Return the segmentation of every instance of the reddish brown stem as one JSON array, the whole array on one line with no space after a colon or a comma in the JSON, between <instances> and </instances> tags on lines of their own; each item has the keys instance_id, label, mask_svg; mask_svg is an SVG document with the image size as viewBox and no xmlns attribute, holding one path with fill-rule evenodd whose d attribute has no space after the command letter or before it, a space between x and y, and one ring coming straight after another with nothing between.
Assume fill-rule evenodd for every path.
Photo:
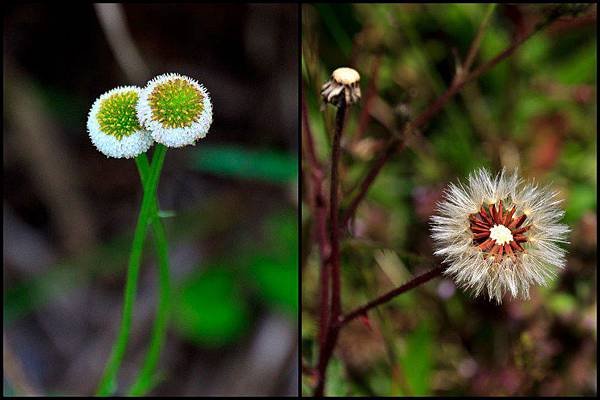
<instances>
[{"instance_id":1,"label":"reddish brown stem","mask_svg":"<svg viewBox=\"0 0 600 400\"><path fill-rule=\"evenodd\" d=\"M444 268L440 266L414 278L405 284L386 293L347 314L339 319L336 326L338 329L352 320L362 315L366 315L369 310L387 302L399 295L420 285L438 276L443 272Z\"/></svg>"},{"instance_id":2,"label":"reddish brown stem","mask_svg":"<svg viewBox=\"0 0 600 400\"><path fill-rule=\"evenodd\" d=\"M338 189L339 174L338 167L341 150L340 144L346 113L346 105L345 100L342 96L338 105L332 148L331 177L330 186L330 233L331 255L330 259L331 269L331 310L325 342L320 351L318 369L318 378L317 385L315 389L315 396L322 396L325 388L326 372L327 367L337 340L338 329L333 326L333 323L338 320L341 310L341 290L340 264L339 231L338 213L339 213L338 195L339 187Z\"/></svg>"},{"instance_id":3,"label":"reddish brown stem","mask_svg":"<svg viewBox=\"0 0 600 400\"><path fill-rule=\"evenodd\" d=\"M489 4L485 15L478 28L476 35L471 44L465 60L462 66L460 66L460 72L456 74L456 79L460 79L462 74L467 73L470 71L474 61L477 54L484 34L491 16L496 5L492 4Z\"/></svg>"},{"instance_id":4,"label":"reddish brown stem","mask_svg":"<svg viewBox=\"0 0 600 400\"><path fill-rule=\"evenodd\" d=\"M329 258L330 249L329 240L327 233L327 205L323 189L323 175L322 167L317 158L309 122L306 103L304 93L302 93L301 103L302 109L303 135L303 148L305 156L309 166L309 177L311 183L309 189L309 204L312 210L313 218L315 222L314 227L314 235L318 244L320 258L321 262L320 279L320 299L319 342L321 346L324 344L327 330L329 315L329 278L330 274L327 261Z\"/></svg>"},{"instance_id":5,"label":"reddish brown stem","mask_svg":"<svg viewBox=\"0 0 600 400\"><path fill-rule=\"evenodd\" d=\"M344 97L340 97L340 102L337 109L335 131L333 139L330 190L330 232L331 254L332 276L332 295L331 318L333 321L341 313L340 288L340 254L339 245L339 221L338 223L339 207L338 195L339 189L339 162L341 150L340 142L344 124L346 112L346 105Z\"/></svg>"}]
</instances>

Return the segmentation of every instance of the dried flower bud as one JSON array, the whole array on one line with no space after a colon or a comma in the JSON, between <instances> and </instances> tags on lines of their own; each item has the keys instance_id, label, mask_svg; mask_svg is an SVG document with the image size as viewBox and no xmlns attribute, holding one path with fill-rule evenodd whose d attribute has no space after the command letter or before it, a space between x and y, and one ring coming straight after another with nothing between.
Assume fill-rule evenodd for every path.
<instances>
[{"instance_id":1,"label":"dried flower bud","mask_svg":"<svg viewBox=\"0 0 600 400\"><path fill-rule=\"evenodd\" d=\"M359 101L361 97L361 92L359 84L360 80L360 76L358 72L351 68L343 67L335 70L332 74L330 79L321 87L321 93L324 103L329 103L337 106L342 98L345 100L346 105L350 105Z\"/></svg>"},{"instance_id":2,"label":"dried flower bud","mask_svg":"<svg viewBox=\"0 0 600 400\"><path fill-rule=\"evenodd\" d=\"M208 91L196 81L186 76L171 73L158 76L151 80L142 91L137 108L137 114L140 121L151 133L154 140L169 147L180 147L192 144L197 140L206 136L212 122L212 105Z\"/></svg>"},{"instance_id":3,"label":"dried flower bud","mask_svg":"<svg viewBox=\"0 0 600 400\"><path fill-rule=\"evenodd\" d=\"M121 158L132 158L148 150L154 142L149 132L143 129L137 118L136 109L141 89L134 86L127 86L113 89L103 94L94 102L89 113L87 123L87 129L92 142L97 149L108 157Z\"/></svg>"}]
</instances>

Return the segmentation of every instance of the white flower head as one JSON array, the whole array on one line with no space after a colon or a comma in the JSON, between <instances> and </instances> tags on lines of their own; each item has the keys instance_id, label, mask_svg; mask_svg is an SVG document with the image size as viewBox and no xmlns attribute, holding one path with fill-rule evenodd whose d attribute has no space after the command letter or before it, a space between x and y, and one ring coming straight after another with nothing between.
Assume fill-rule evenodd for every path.
<instances>
[{"instance_id":1,"label":"white flower head","mask_svg":"<svg viewBox=\"0 0 600 400\"><path fill-rule=\"evenodd\" d=\"M168 73L153 78L142 91L137 108L137 114L140 121L146 129L150 131L154 140L169 147L180 147L192 144L197 140L205 137L212 122L212 105L209 94L205 87L189 77L173 73Z\"/></svg>"},{"instance_id":2,"label":"white flower head","mask_svg":"<svg viewBox=\"0 0 600 400\"><path fill-rule=\"evenodd\" d=\"M448 265L444 273L454 279L457 285L469 291L475 296L484 294L500 303L505 292L510 292L513 298L529 299L529 288L531 284L544 285L556 275L556 271L565 267L565 251L558 243L566 243L569 227L559 223L564 213L559 206L558 193L521 180L516 172L509 174L504 169L494 178L486 169L480 169L469 175L467 186L450 184L437 208L437 214L431 218L435 255L444 256L444 263Z\"/></svg>"},{"instance_id":3,"label":"white flower head","mask_svg":"<svg viewBox=\"0 0 600 400\"><path fill-rule=\"evenodd\" d=\"M138 120L136 113L136 106L142 89L134 86L125 86L113 89L103 94L94 102L88 115L87 130L92 142L97 149L108 157L121 158L132 158L148 150L154 142L149 132L143 129Z\"/></svg>"}]
</instances>

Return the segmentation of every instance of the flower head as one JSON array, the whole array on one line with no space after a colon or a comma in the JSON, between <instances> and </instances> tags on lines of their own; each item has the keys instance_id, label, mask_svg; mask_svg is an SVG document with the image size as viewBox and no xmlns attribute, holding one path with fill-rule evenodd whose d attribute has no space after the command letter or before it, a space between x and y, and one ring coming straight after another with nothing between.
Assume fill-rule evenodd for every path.
<instances>
[{"instance_id":1,"label":"flower head","mask_svg":"<svg viewBox=\"0 0 600 400\"><path fill-rule=\"evenodd\" d=\"M113 89L101 95L93 104L89 113L87 123L87 129L92 142L97 149L109 157L122 158L132 158L148 150L154 142L149 132L143 129L138 120L136 113L136 105L138 101L141 89L133 86L126 86Z\"/></svg>"},{"instance_id":2,"label":"flower head","mask_svg":"<svg viewBox=\"0 0 600 400\"><path fill-rule=\"evenodd\" d=\"M349 105L358 102L361 97L361 93L359 84L360 80L360 76L358 72L351 68L344 67L336 69L332 74L331 77L321 88L321 95L325 103L330 103L337 106L342 98L344 99L346 104Z\"/></svg>"},{"instance_id":3,"label":"flower head","mask_svg":"<svg viewBox=\"0 0 600 400\"><path fill-rule=\"evenodd\" d=\"M559 222L564 213L559 207L558 193L523 181L515 173L509 174L504 170L494 178L485 168L470 174L467 186L450 184L445 193L444 200L438 204L438 215L431 217L433 237L436 255L445 256L444 261L448 266L444 273L453 277L456 283L476 296L486 292L489 298L501 303L503 294L508 291L515 298L529 298L529 286L533 284L544 285L556 274L556 270L564 268L566 251L557 244L565 243L569 228Z\"/></svg>"},{"instance_id":4,"label":"flower head","mask_svg":"<svg viewBox=\"0 0 600 400\"><path fill-rule=\"evenodd\" d=\"M196 81L186 76L172 73L168 73L156 77L150 81L142 91L137 108L137 115L144 127L149 130L156 141L170 147L180 147L192 144L197 140L206 136L212 122L212 105L208 91Z\"/></svg>"}]
</instances>

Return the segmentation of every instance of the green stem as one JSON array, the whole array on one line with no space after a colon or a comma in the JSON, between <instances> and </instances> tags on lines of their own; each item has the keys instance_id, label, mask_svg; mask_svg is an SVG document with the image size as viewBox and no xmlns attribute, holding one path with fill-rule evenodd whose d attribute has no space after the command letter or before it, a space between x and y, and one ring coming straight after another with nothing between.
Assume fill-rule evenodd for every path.
<instances>
[{"instance_id":1,"label":"green stem","mask_svg":"<svg viewBox=\"0 0 600 400\"><path fill-rule=\"evenodd\" d=\"M97 395L111 395L116 389L116 376L123 359L128 340L133 314L132 316L142 255L144 241L147 229L152 217L152 211L156 203L156 190L160 174L166 153L166 147L157 143L154 155L152 165L143 196L141 208L138 217L127 272L122 318L118 336L105 369L104 373L97 390Z\"/></svg>"},{"instance_id":2,"label":"green stem","mask_svg":"<svg viewBox=\"0 0 600 400\"><path fill-rule=\"evenodd\" d=\"M153 216L151 224L158 258L159 286L159 301L157 307L156 318L154 322L149 350L146 355L142 369L133 385L129 390L129 394L138 396L146 394L157 383L157 379L154 373L166 336L169 311L170 287L169 266L167 242L164 228L158 216L159 206L156 200L153 205ZM145 188L148 172L150 167L147 158L144 153L143 157L136 158L136 162L142 183Z\"/></svg>"}]
</instances>

